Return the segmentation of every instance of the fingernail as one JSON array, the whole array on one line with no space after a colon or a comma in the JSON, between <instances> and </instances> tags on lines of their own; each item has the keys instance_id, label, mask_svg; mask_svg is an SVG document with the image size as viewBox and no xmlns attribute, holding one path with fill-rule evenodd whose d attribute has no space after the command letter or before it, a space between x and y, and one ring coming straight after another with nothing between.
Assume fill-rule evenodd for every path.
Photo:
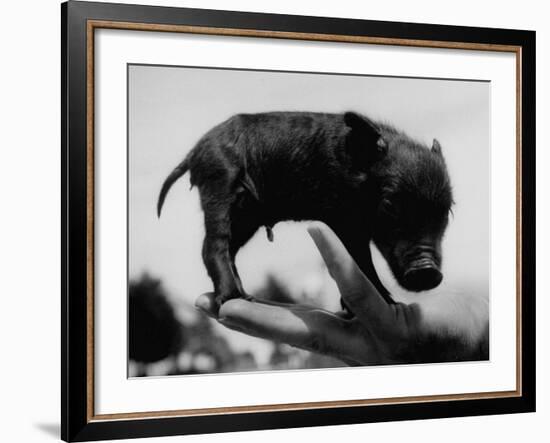
<instances>
[{"instance_id":1,"label":"fingernail","mask_svg":"<svg viewBox=\"0 0 550 443\"><path fill-rule=\"evenodd\" d=\"M194 304L197 309L204 309L205 307L205 301L209 301L208 300L204 295L199 296L195 301L195 304Z\"/></svg>"}]
</instances>

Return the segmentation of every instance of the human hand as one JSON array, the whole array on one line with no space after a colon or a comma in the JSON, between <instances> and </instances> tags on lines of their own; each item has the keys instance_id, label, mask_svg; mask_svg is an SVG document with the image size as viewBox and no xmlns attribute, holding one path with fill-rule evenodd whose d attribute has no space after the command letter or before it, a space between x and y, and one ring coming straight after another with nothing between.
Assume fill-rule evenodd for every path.
<instances>
[{"instance_id":1,"label":"human hand","mask_svg":"<svg viewBox=\"0 0 550 443\"><path fill-rule=\"evenodd\" d=\"M197 307L226 327L251 335L289 344L296 347L338 358L350 365L421 363L444 361L480 360L488 358L488 315L485 310L469 306L461 311L461 315L475 315L475 321L456 322L457 312L441 312L417 303L387 303L354 261L338 238L325 224L314 223L308 229L328 268L330 275L335 281L346 305L355 316L351 318L314 307L292 304L285 305L255 300L233 299L222 304L216 319L216 304L212 293L203 294L196 301ZM485 302L479 301L482 309Z\"/></svg>"}]
</instances>

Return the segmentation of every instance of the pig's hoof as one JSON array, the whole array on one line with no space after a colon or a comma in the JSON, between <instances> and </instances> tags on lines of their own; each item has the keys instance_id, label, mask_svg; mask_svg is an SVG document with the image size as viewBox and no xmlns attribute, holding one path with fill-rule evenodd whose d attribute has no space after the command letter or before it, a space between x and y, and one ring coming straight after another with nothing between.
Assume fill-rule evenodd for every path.
<instances>
[{"instance_id":1,"label":"pig's hoof","mask_svg":"<svg viewBox=\"0 0 550 443\"><path fill-rule=\"evenodd\" d=\"M347 310L347 307L338 312L337 314L339 317L345 320L351 320L355 318L355 314L348 309Z\"/></svg>"},{"instance_id":2,"label":"pig's hoof","mask_svg":"<svg viewBox=\"0 0 550 443\"><path fill-rule=\"evenodd\" d=\"M238 291L237 290L229 292L218 294L215 298L216 302L218 306L219 307L227 301L233 299L242 298L247 299L248 296L246 294L242 294Z\"/></svg>"}]
</instances>

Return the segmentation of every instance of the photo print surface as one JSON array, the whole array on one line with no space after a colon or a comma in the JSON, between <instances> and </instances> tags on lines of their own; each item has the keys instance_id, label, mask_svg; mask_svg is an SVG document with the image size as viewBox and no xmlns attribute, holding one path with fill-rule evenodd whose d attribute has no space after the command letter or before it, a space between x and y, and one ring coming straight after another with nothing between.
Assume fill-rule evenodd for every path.
<instances>
[{"instance_id":1,"label":"photo print surface","mask_svg":"<svg viewBox=\"0 0 550 443\"><path fill-rule=\"evenodd\" d=\"M441 319L440 329L467 331L458 341L478 340L480 333L488 337L474 357L457 354L450 361L489 360L488 326L490 291L491 144L490 135L490 83L485 81L367 76L338 73L311 73L129 64L128 69L128 372L130 377L304 369L337 368L354 364L331 355L299 349L278 340L259 338L225 327L194 306L199 295L216 290L216 304L243 295L271 303L305 305L347 316L355 315L349 306L342 307L340 293L308 231L308 225L321 221L330 226L388 302L417 304ZM412 355L410 363L433 363L437 358Z\"/></svg>"}]
</instances>

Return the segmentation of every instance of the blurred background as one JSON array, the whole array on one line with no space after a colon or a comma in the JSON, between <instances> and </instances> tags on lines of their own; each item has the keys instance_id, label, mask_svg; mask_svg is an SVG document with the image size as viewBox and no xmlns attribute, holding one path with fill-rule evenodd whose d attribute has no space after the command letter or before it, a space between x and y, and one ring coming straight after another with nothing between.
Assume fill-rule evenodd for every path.
<instances>
[{"instance_id":1,"label":"blurred background","mask_svg":"<svg viewBox=\"0 0 550 443\"><path fill-rule=\"evenodd\" d=\"M346 366L338 360L294 348L288 345L255 338L248 344L244 342L244 335L230 331L221 327L214 321L198 311L185 299L168 295L160 280L144 273L138 279L129 281L129 376L148 376L238 372L255 370L306 369ZM300 298L294 300L275 278L268 276L263 288L255 294L259 298L285 302L301 302Z\"/></svg>"},{"instance_id":2,"label":"blurred background","mask_svg":"<svg viewBox=\"0 0 550 443\"><path fill-rule=\"evenodd\" d=\"M465 294L469 297L489 298L490 196L490 86L489 82L250 71L157 66L129 65L128 126L128 158L129 376L140 376L321 368L344 366L339 361L226 329L194 309L194 301L199 294L213 290L200 256L204 230L197 189L189 190L189 177L185 176L174 185L167 199L160 219L156 217L155 205L162 182L206 131L238 112L297 111L340 112L355 110L373 118L390 122L429 146L435 136L441 142L453 185L456 204L443 246L443 268L445 279L440 287L422 294L410 294L398 287L376 248L372 245L375 264L383 282L397 300L427 303L450 294ZM306 224L288 222L275 225L273 244L268 241L262 228L237 255L237 264L246 292L266 299L312 304L330 310L340 309L339 294L305 228Z\"/></svg>"}]
</instances>

